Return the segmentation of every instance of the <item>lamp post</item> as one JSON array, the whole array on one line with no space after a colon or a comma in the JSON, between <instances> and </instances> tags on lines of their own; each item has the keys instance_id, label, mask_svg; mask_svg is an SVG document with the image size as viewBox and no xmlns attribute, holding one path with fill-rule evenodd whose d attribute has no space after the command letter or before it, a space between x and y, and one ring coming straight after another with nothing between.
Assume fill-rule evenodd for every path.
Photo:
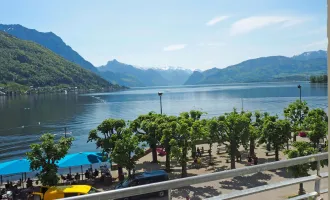
<instances>
[{"instance_id":1,"label":"lamp post","mask_svg":"<svg viewBox=\"0 0 330 200\"><path fill-rule=\"evenodd\" d=\"M158 94L160 98L160 109L162 115L162 98L161 98L163 93L162 92L158 92Z\"/></svg>"},{"instance_id":2,"label":"lamp post","mask_svg":"<svg viewBox=\"0 0 330 200\"><path fill-rule=\"evenodd\" d=\"M300 104L301 102L301 85L298 85L298 89L300 90Z\"/></svg>"},{"instance_id":3,"label":"lamp post","mask_svg":"<svg viewBox=\"0 0 330 200\"><path fill-rule=\"evenodd\" d=\"M298 87L300 94L300 104L302 103L301 100L301 85L300 84L296 87ZM300 115L299 123L301 127L301 109L299 109L299 117ZM302 105L300 105L300 106L301 106Z\"/></svg>"}]
</instances>

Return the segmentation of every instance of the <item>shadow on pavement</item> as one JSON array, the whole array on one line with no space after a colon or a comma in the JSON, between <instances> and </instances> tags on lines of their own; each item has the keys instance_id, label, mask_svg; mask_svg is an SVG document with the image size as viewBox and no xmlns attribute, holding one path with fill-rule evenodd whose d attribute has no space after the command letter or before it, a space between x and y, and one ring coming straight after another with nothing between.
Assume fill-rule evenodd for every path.
<instances>
[{"instance_id":1,"label":"shadow on pavement","mask_svg":"<svg viewBox=\"0 0 330 200\"><path fill-rule=\"evenodd\" d=\"M266 185L267 183L266 181L271 179L271 177L272 175L259 172L250 176L241 176L235 177L231 180L227 180L219 182L221 184L221 188L226 189L244 190L244 187L251 188L259 186Z\"/></svg>"},{"instance_id":2,"label":"shadow on pavement","mask_svg":"<svg viewBox=\"0 0 330 200\"><path fill-rule=\"evenodd\" d=\"M195 199L203 199L220 195L221 193L211 186L197 187L199 186L186 186L188 187L183 187L178 189L172 190L172 197L177 198L183 198L185 199L189 194L191 200ZM191 192L192 194L192 195L190 194Z\"/></svg>"}]
</instances>

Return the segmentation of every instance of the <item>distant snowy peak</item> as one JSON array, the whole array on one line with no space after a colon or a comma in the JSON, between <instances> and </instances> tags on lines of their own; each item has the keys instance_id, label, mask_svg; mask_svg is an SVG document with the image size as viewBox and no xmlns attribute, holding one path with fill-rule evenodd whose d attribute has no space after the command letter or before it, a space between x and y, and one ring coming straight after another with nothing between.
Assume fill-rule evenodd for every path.
<instances>
[{"instance_id":1,"label":"distant snowy peak","mask_svg":"<svg viewBox=\"0 0 330 200\"><path fill-rule=\"evenodd\" d=\"M327 58L327 51L321 50L317 50L319 51L313 51L305 52L301 54L297 55L294 55L292 58L296 60L300 60L304 61L312 59L323 58Z\"/></svg>"},{"instance_id":2,"label":"distant snowy peak","mask_svg":"<svg viewBox=\"0 0 330 200\"><path fill-rule=\"evenodd\" d=\"M192 73L192 70L190 69L188 69L180 67L166 66L168 67L153 67L149 69L151 69L159 71L184 71L188 73Z\"/></svg>"}]
</instances>

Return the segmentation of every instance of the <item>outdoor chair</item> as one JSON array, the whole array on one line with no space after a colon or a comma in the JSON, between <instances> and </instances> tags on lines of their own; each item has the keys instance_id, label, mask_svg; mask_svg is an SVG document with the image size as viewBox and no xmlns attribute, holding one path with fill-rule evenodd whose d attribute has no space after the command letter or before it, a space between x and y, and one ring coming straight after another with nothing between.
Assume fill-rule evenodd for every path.
<instances>
[{"instance_id":1,"label":"outdoor chair","mask_svg":"<svg viewBox=\"0 0 330 200\"><path fill-rule=\"evenodd\" d=\"M68 182L67 181L67 180L65 176L61 175L62 183Z\"/></svg>"}]
</instances>

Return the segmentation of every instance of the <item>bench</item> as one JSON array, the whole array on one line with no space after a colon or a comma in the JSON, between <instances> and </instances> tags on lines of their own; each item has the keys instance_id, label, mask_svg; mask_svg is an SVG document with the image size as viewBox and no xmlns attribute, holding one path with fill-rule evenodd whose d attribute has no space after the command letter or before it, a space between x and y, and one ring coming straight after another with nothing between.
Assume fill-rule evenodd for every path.
<instances>
[{"instance_id":1,"label":"bench","mask_svg":"<svg viewBox=\"0 0 330 200\"><path fill-rule=\"evenodd\" d=\"M276 152L272 151L266 151L266 156L269 156L270 153L274 154Z\"/></svg>"}]
</instances>

